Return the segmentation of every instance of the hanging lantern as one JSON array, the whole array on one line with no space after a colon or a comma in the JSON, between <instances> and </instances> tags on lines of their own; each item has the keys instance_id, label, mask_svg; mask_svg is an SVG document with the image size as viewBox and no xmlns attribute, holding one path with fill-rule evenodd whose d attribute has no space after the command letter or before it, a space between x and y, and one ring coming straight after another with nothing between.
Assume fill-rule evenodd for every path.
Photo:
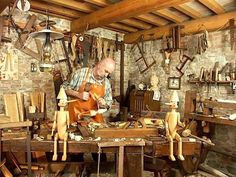
<instances>
[{"instance_id":1,"label":"hanging lantern","mask_svg":"<svg viewBox=\"0 0 236 177\"><path fill-rule=\"evenodd\" d=\"M53 63L51 59L52 59L52 47L51 40L56 40L60 39L64 37L64 34L58 32L52 31L49 29L43 29L42 31L34 32L29 35L33 38L44 40L44 44L43 44L41 60L39 64L39 70L42 72L48 71L48 72L52 71L53 67L54 67Z\"/></svg>"}]
</instances>

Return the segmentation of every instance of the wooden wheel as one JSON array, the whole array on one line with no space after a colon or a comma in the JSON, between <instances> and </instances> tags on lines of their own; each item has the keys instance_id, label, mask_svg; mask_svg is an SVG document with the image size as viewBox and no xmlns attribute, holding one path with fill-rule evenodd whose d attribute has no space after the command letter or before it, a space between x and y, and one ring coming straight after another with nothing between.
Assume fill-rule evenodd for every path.
<instances>
[{"instance_id":1,"label":"wooden wheel","mask_svg":"<svg viewBox=\"0 0 236 177\"><path fill-rule=\"evenodd\" d=\"M194 155L184 156L185 160L183 161L179 161L179 165L181 168L182 173L185 174L191 174L198 169L199 165L204 162L207 156L209 150L208 145L204 144L203 144L201 148L201 150L200 155Z\"/></svg>"}]
</instances>

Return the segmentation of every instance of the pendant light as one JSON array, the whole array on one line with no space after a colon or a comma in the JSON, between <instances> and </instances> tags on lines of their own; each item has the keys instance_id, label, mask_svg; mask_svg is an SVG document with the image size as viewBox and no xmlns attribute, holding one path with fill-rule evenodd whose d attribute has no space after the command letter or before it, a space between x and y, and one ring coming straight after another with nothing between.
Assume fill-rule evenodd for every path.
<instances>
[{"instance_id":1,"label":"pendant light","mask_svg":"<svg viewBox=\"0 0 236 177\"><path fill-rule=\"evenodd\" d=\"M41 72L48 71L48 72L52 71L53 67L54 67L53 63L51 59L52 59L52 40L56 40L61 39L64 37L64 34L59 32L57 32L50 30L49 20L49 16L48 19L46 21L46 29L44 29L40 31L31 33L30 36L33 38L43 40L44 42L42 49L42 53L41 60L39 63L39 69Z\"/></svg>"}]
</instances>

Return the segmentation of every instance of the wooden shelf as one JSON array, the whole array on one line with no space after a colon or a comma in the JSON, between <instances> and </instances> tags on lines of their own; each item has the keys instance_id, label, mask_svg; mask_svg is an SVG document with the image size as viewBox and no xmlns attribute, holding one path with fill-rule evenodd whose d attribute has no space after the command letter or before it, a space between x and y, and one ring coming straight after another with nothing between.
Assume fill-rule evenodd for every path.
<instances>
[{"instance_id":1,"label":"wooden shelf","mask_svg":"<svg viewBox=\"0 0 236 177\"><path fill-rule=\"evenodd\" d=\"M232 120L234 121L226 119L218 118L212 116L208 116L200 114L192 113L187 113L189 114L185 114L185 118L189 119L193 119L197 120L210 122L212 123L224 125L236 126L236 120Z\"/></svg>"},{"instance_id":2,"label":"wooden shelf","mask_svg":"<svg viewBox=\"0 0 236 177\"><path fill-rule=\"evenodd\" d=\"M234 82L236 82L236 80L226 81L202 81L192 80L187 81L191 84L198 84L196 83L203 84L230 84Z\"/></svg>"},{"instance_id":3,"label":"wooden shelf","mask_svg":"<svg viewBox=\"0 0 236 177\"><path fill-rule=\"evenodd\" d=\"M221 102L215 101L206 100L205 99L204 104L206 104L207 107L214 107L212 108L216 107L221 108L231 109L235 109L236 111L236 103L225 102Z\"/></svg>"}]
</instances>

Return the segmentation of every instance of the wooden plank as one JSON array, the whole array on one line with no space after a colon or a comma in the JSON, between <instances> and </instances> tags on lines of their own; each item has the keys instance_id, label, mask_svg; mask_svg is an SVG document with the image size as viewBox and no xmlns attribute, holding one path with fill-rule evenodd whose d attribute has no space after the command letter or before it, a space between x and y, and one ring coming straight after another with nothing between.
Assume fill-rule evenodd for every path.
<instances>
[{"instance_id":1,"label":"wooden plank","mask_svg":"<svg viewBox=\"0 0 236 177\"><path fill-rule=\"evenodd\" d=\"M140 15L136 17L134 17L138 19L154 25L159 26L163 26L169 23L168 21L162 18L152 14L144 14Z\"/></svg>"},{"instance_id":2,"label":"wooden plank","mask_svg":"<svg viewBox=\"0 0 236 177\"><path fill-rule=\"evenodd\" d=\"M139 15L145 13L147 13L154 10L154 9L158 10L170 7L188 2L188 0L149 0L145 1L141 0L131 0L127 1L121 1L117 3L104 8L94 12L90 14L80 18L73 21L72 22L71 27L71 31L76 33L81 32L87 29L92 29L98 27L104 26L109 24Z\"/></svg>"},{"instance_id":3,"label":"wooden plank","mask_svg":"<svg viewBox=\"0 0 236 177\"><path fill-rule=\"evenodd\" d=\"M46 2L50 2L52 4L58 5L68 8L83 12L87 13L91 13L91 12L96 10L95 8L86 3L78 2L74 0L49 0L51 1L45 0L40 0Z\"/></svg>"},{"instance_id":4,"label":"wooden plank","mask_svg":"<svg viewBox=\"0 0 236 177\"><path fill-rule=\"evenodd\" d=\"M107 6L108 5L112 3L108 0L84 0L84 1L98 6L103 7Z\"/></svg>"},{"instance_id":5,"label":"wooden plank","mask_svg":"<svg viewBox=\"0 0 236 177\"><path fill-rule=\"evenodd\" d=\"M5 107L6 115L10 117L10 121L13 122L19 122L19 112L17 103L17 99L16 94L5 94L3 95L4 99Z\"/></svg>"},{"instance_id":6,"label":"wooden plank","mask_svg":"<svg viewBox=\"0 0 236 177\"><path fill-rule=\"evenodd\" d=\"M229 12L224 14L207 17L195 20L179 23L178 25L184 26L184 28L180 30L182 35L199 33L199 27L200 25L204 25L204 26L208 32L214 31L220 29L218 28L226 29L221 27L228 23L228 19L232 18L236 19L236 13L235 11L233 12ZM170 29L174 27L173 26L177 25L170 25L162 27L153 28L149 30L145 30L134 33L124 35L124 42L127 43L132 43L138 39L139 39L142 34L144 36L144 41L158 39L162 38L163 35L170 36ZM217 23L214 22L218 21L217 22Z\"/></svg>"},{"instance_id":7,"label":"wooden plank","mask_svg":"<svg viewBox=\"0 0 236 177\"><path fill-rule=\"evenodd\" d=\"M185 4L180 4L182 5L175 6L174 8L187 15L193 18L193 19L197 19L202 17L202 15L200 13L189 6Z\"/></svg>"},{"instance_id":8,"label":"wooden plank","mask_svg":"<svg viewBox=\"0 0 236 177\"><path fill-rule=\"evenodd\" d=\"M17 102L19 113L19 119L21 122L24 121L24 101L23 94L19 92L16 93L17 98Z\"/></svg>"},{"instance_id":9,"label":"wooden plank","mask_svg":"<svg viewBox=\"0 0 236 177\"><path fill-rule=\"evenodd\" d=\"M40 94L40 112L45 112L45 93L43 92L38 93Z\"/></svg>"},{"instance_id":10,"label":"wooden plank","mask_svg":"<svg viewBox=\"0 0 236 177\"><path fill-rule=\"evenodd\" d=\"M174 13L167 9L161 9L163 10L158 10L153 12L153 13L162 17L176 23L180 23L184 21L184 19L179 16L178 16Z\"/></svg>"},{"instance_id":11,"label":"wooden plank","mask_svg":"<svg viewBox=\"0 0 236 177\"><path fill-rule=\"evenodd\" d=\"M126 19L121 21L121 23L127 24L127 25L142 29L150 29L152 26L146 23L136 19L132 18L130 19Z\"/></svg>"},{"instance_id":12,"label":"wooden plank","mask_svg":"<svg viewBox=\"0 0 236 177\"><path fill-rule=\"evenodd\" d=\"M157 136L158 134L158 130L155 128L145 128L147 129L141 128L133 128L127 129L109 128L102 128L100 129L96 129L95 132L95 137L108 138L124 138L124 137L128 138L132 138L136 137L140 138L144 138L148 136Z\"/></svg>"},{"instance_id":13,"label":"wooden plank","mask_svg":"<svg viewBox=\"0 0 236 177\"><path fill-rule=\"evenodd\" d=\"M122 23L127 24L127 25L142 29L150 29L152 26L146 23L136 19L132 18L128 19L125 19L119 22ZM111 2L110 2L106 0L85 0L85 2L90 2L88 3L94 4L100 7L105 7L111 5Z\"/></svg>"},{"instance_id":14,"label":"wooden plank","mask_svg":"<svg viewBox=\"0 0 236 177\"><path fill-rule=\"evenodd\" d=\"M10 6L10 4L12 0L3 0L2 2L1 0L0 7L0 14L9 4Z\"/></svg>"},{"instance_id":15,"label":"wooden plank","mask_svg":"<svg viewBox=\"0 0 236 177\"><path fill-rule=\"evenodd\" d=\"M221 14L225 13L225 11L223 7L217 2L214 0L197 0L200 2L205 6L217 14Z\"/></svg>"},{"instance_id":16,"label":"wooden plank","mask_svg":"<svg viewBox=\"0 0 236 177\"><path fill-rule=\"evenodd\" d=\"M86 13L80 12L75 10L62 7L48 4L48 3L36 1L32 1L30 2L31 6L31 11L38 10L39 10L45 13L46 14L47 12L44 10L47 9L48 13L53 13L53 14L61 16L72 18L78 18L84 15L86 15Z\"/></svg>"},{"instance_id":17,"label":"wooden plank","mask_svg":"<svg viewBox=\"0 0 236 177\"><path fill-rule=\"evenodd\" d=\"M112 23L107 26L115 28L125 31L130 32L137 32L138 30L138 29L131 27L123 25L119 23Z\"/></svg>"},{"instance_id":18,"label":"wooden plank","mask_svg":"<svg viewBox=\"0 0 236 177\"><path fill-rule=\"evenodd\" d=\"M9 128L14 128L25 127L32 126L32 121L26 121L22 122L16 122L4 123L0 124L0 129Z\"/></svg>"}]
</instances>

